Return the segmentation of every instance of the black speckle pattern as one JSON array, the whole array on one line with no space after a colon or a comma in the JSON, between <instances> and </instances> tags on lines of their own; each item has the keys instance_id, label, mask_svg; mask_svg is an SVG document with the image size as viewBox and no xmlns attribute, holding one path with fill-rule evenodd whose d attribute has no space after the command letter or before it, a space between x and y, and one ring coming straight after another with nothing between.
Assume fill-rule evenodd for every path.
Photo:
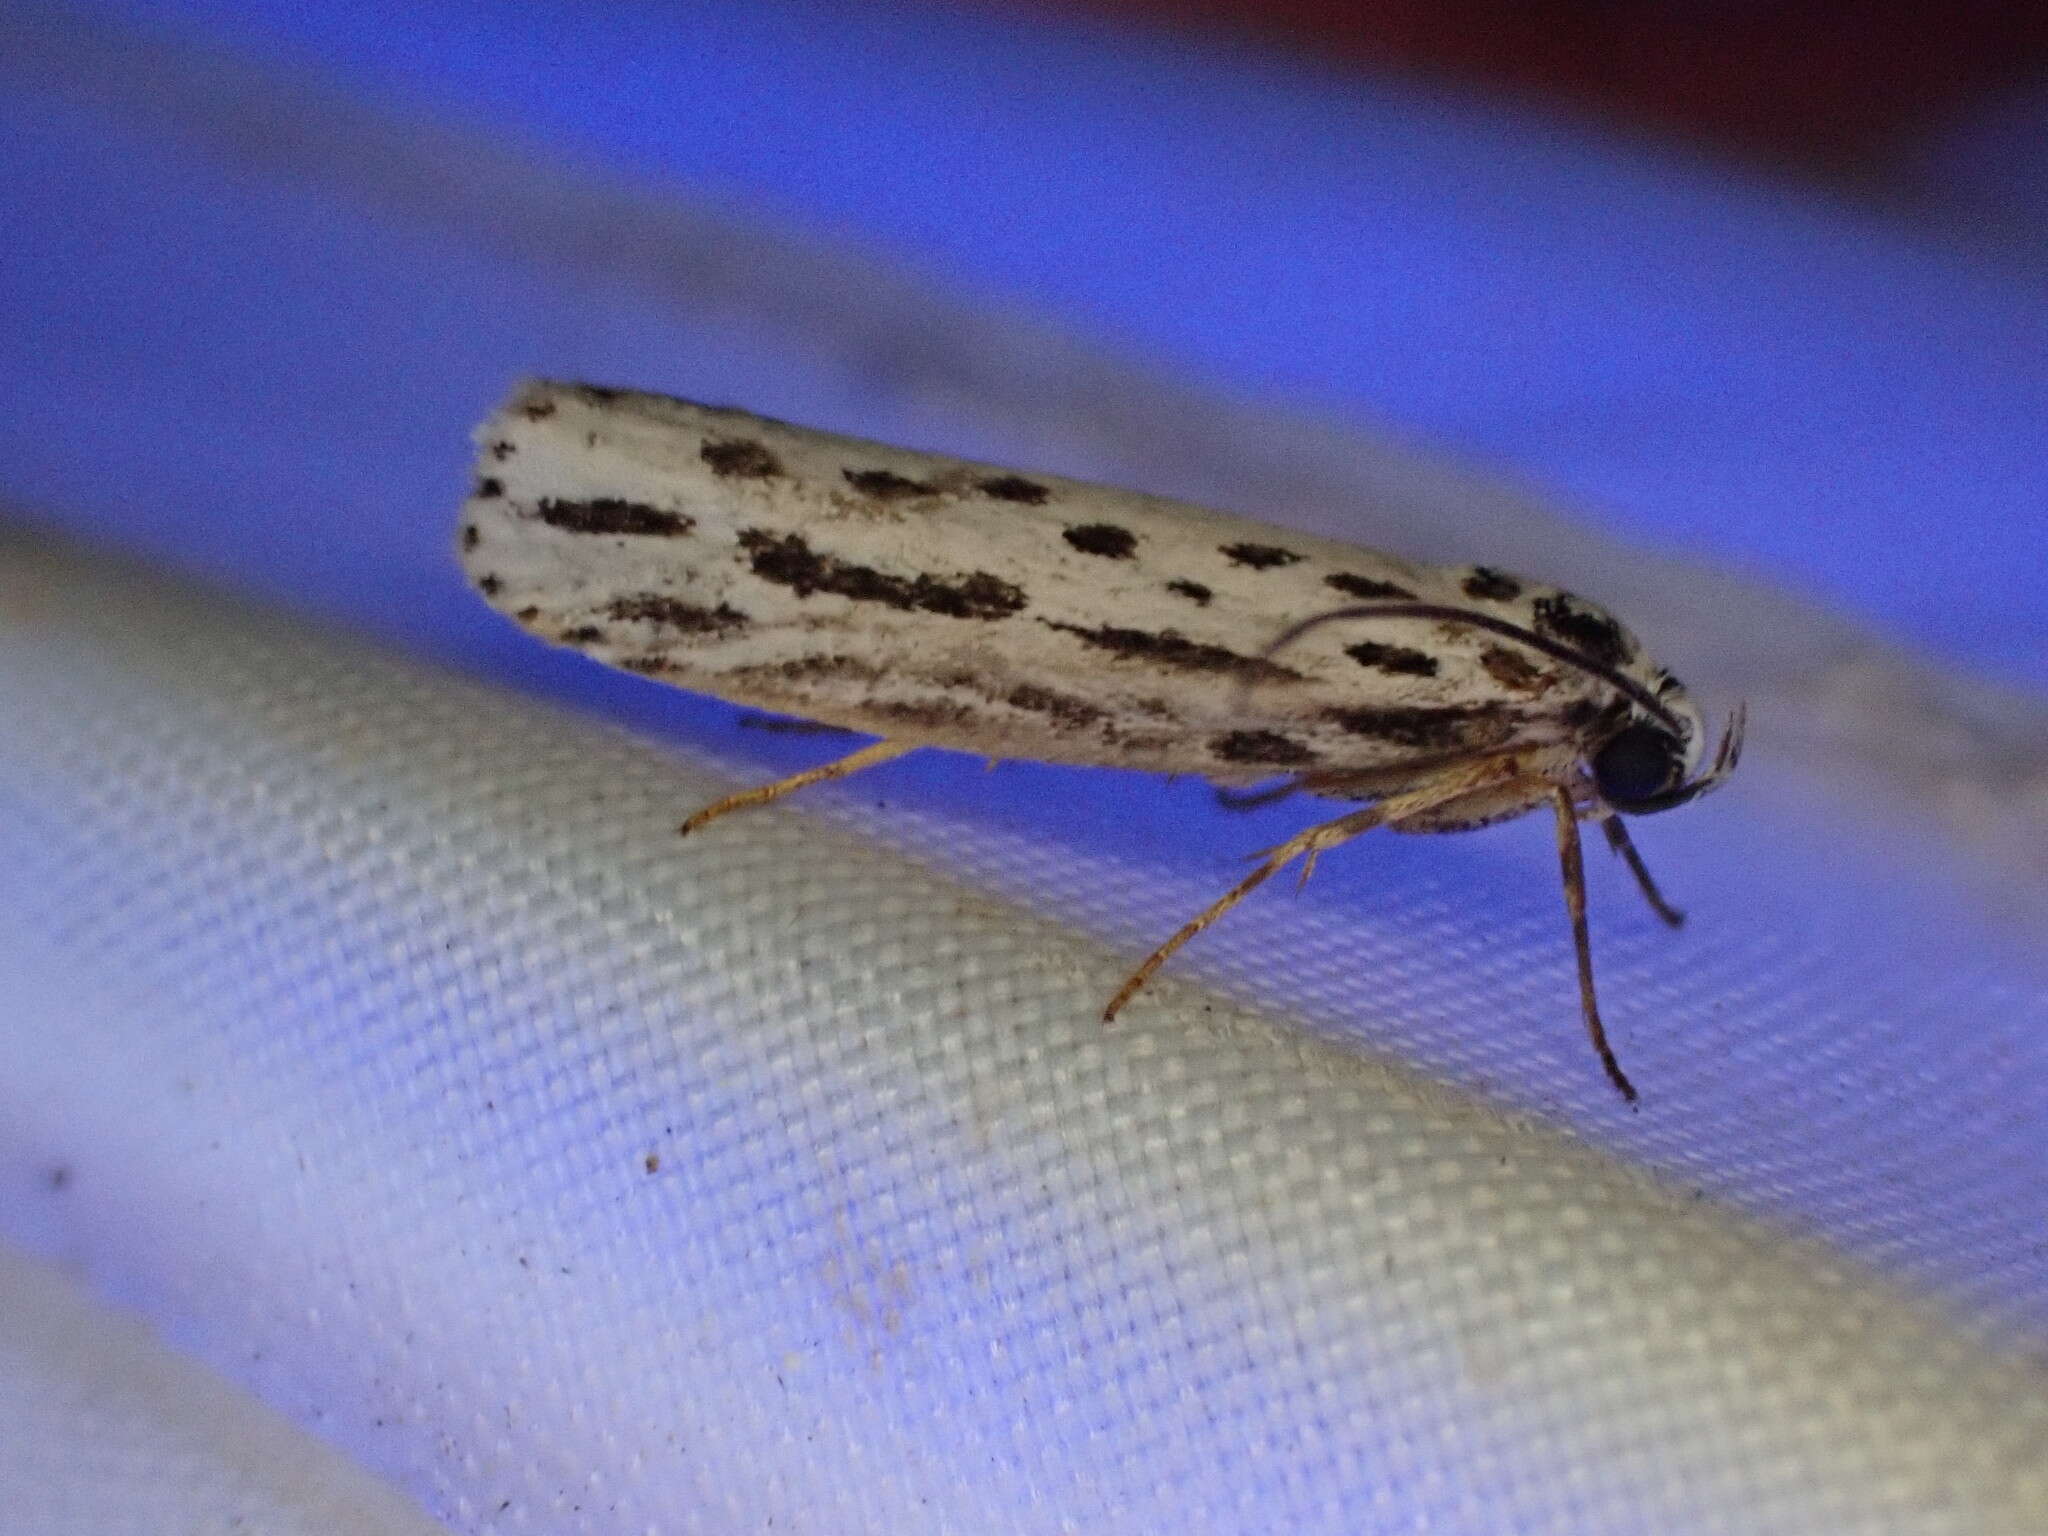
<instances>
[{"instance_id":1,"label":"black speckle pattern","mask_svg":"<svg viewBox=\"0 0 2048 1536\"><path fill-rule=\"evenodd\" d=\"M1064 541L1077 551L1106 558L1127 560L1134 557L1137 543L1136 536L1127 529L1109 523L1094 523L1068 527L1063 533Z\"/></svg>"},{"instance_id":2,"label":"black speckle pattern","mask_svg":"<svg viewBox=\"0 0 2048 1536\"><path fill-rule=\"evenodd\" d=\"M1623 665L1633 658L1634 648L1617 622L1591 605L1564 593L1538 599L1533 606L1535 627L1538 632L1567 646L1596 663L1611 667Z\"/></svg>"},{"instance_id":3,"label":"black speckle pattern","mask_svg":"<svg viewBox=\"0 0 2048 1536\"><path fill-rule=\"evenodd\" d=\"M1308 765L1316 760L1315 752L1303 744L1271 731L1245 729L1213 737L1208 744L1210 752L1224 761L1241 764L1284 767Z\"/></svg>"},{"instance_id":4,"label":"black speckle pattern","mask_svg":"<svg viewBox=\"0 0 2048 1536\"><path fill-rule=\"evenodd\" d=\"M688 634L727 635L746 628L752 622L747 615L722 602L715 609L689 603L666 594L643 593L615 598L606 609L611 618L618 620L637 620Z\"/></svg>"},{"instance_id":5,"label":"black speckle pattern","mask_svg":"<svg viewBox=\"0 0 2048 1536\"><path fill-rule=\"evenodd\" d=\"M544 499L537 504L536 514L546 525L578 534L675 537L687 535L695 525L691 517L616 498L595 498L583 501Z\"/></svg>"},{"instance_id":6,"label":"black speckle pattern","mask_svg":"<svg viewBox=\"0 0 2048 1536\"><path fill-rule=\"evenodd\" d=\"M1522 653L1502 646L1488 646L1480 655L1481 666L1494 681L1513 690L1534 695L1546 692L1554 685L1554 679Z\"/></svg>"},{"instance_id":7,"label":"black speckle pattern","mask_svg":"<svg viewBox=\"0 0 2048 1536\"><path fill-rule=\"evenodd\" d=\"M1343 709L1326 711L1326 719L1349 733L1421 750L1447 750L1495 745L1508 735L1507 721L1497 706L1394 707L1371 709Z\"/></svg>"},{"instance_id":8,"label":"black speckle pattern","mask_svg":"<svg viewBox=\"0 0 2048 1536\"><path fill-rule=\"evenodd\" d=\"M885 469L858 470L847 467L841 471L848 484L863 495L879 501L897 501L935 494L935 487Z\"/></svg>"},{"instance_id":9,"label":"black speckle pattern","mask_svg":"<svg viewBox=\"0 0 2048 1536\"><path fill-rule=\"evenodd\" d=\"M909 611L921 611L962 619L1001 620L1025 609L1027 601L1022 589L987 572L975 572L943 578L924 573L905 577L815 552L799 534L777 535L761 529L743 529L737 540L750 557L751 571L762 580L789 587L801 598L820 592Z\"/></svg>"},{"instance_id":10,"label":"black speckle pattern","mask_svg":"<svg viewBox=\"0 0 2048 1536\"><path fill-rule=\"evenodd\" d=\"M765 479L779 477L783 472L780 462L772 451L759 441L745 438L707 439L700 449L700 459L719 477L737 479Z\"/></svg>"},{"instance_id":11,"label":"black speckle pattern","mask_svg":"<svg viewBox=\"0 0 2048 1536\"><path fill-rule=\"evenodd\" d=\"M1088 702L1035 685L1024 684L1013 688L1006 696L1008 703L1016 708L1047 716L1059 724L1071 728L1082 728L1097 724L1108 717L1105 710Z\"/></svg>"},{"instance_id":12,"label":"black speckle pattern","mask_svg":"<svg viewBox=\"0 0 2048 1536\"><path fill-rule=\"evenodd\" d=\"M1329 574L1324 579L1325 584L1337 591L1361 600L1396 600L1413 599L1414 593L1397 585L1345 572Z\"/></svg>"},{"instance_id":13,"label":"black speckle pattern","mask_svg":"<svg viewBox=\"0 0 2048 1536\"><path fill-rule=\"evenodd\" d=\"M1411 648L1366 641L1347 647L1345 653L1361 665L1384 673L1426 678L1436 676L1440 667L1437 660L1424 652Z\"/></svg>"},{"instance_id":14,"label":"black speckle pattern","mask_svg":"<svg viewBox=\"0 0 2048 1536\"><path fill-rule=\"evenodd\" d=\"M1480 600L1501 602L1510 601L1520 596L1523 589L1521 582L1508 574L1489 567L1474 566L1461 584L1463 592L1469 597Z\"/></svg>"},{"instance_id":15,"label":"black speckle pattern","mask_svg":"<svg viewBox=\"0 0 2048 1536\"><path fill-rule=\"evenodd\" d=\"M1048 487L1015 474L984 478L977 483L977 489L991 498L1027 505L1042 505L1049 499Z\"/></svg>"},{"instance_id":16,"label":"black speckle pattern","mask_svg":"<svg viewBox=\"0 0 2048 1536\"><path fill-rule=\"evenodd\" d=\"M502 481L494 477L482 477L477 481L474 491L475 499L497 499L504 495L504 487Z\"/></svg>"},{"instance_id":17,"label":"black speckle pattern","mask_svg":"<svg viewBox=\"0 0 2048 1536\"><path fill-rule=\"evenodd\" d=\"M1044 621L1052 628L1075 635L1088 645L1121 657L1145 660L1174 670L1235 675L1250 681L1299 681L1299 672L1262 658L1243 655L1221 647L1191 640L1171 629L1154 632L1113 626L1086 628L1053 621Z\"/></svg>"},{"instance_id":18,"label":"black speckle pattern","mask_svg":"<svg viewBox=\"0 0 2048 1536\"><path fill-rule=\"evenodd\" d=\"M1288 566L1299 562L1303 557L1296 552L1277 546L1245 542L1220 547L1220 551L1235 564L1259 570Z\"/></svg>"},{"instance_id":19,"label":"black speckle pattern","mask_svg":"<svg viewBox=\"0 0 2048 1536\"><path fill-rule=\"evenodd\" d=\"M1190 600L1200 606L1207 607L1213 598L1213 591L1203 584L1183 579L1167 583L1167 590Z\"/></svg>"}]
</instances>

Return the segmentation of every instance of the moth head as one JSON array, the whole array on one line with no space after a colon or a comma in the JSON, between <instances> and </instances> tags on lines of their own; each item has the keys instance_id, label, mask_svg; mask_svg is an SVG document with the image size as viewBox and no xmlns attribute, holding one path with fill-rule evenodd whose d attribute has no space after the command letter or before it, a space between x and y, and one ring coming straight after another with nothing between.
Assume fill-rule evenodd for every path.
<instances>
[{"instance_id":1,"label":"moth head","mask_svg":"<svg viewBox=\"0 0 2048 1536\"><path fill-rule=\"evenodd\" d=\"M1679 736L1661 721L1638 718L1627 724L1592 755L1590 765L1594 783L1602 799L1617 810L1631 814L1643 814L1668 809L1674 803L1669 797L1685 783L1686 749Z\"/></svg>"},{"instance_id":2,"label":"moth head","mask_svg":"<svg viewBox=\"0 0 2048 1536\"><path fill-rule=\"evenodd\" d=\"M1611 810L1629 814L1649 814L1678 807L1718 786L1736 766L1742 746L1745 712L1738 706L1723 732L1710 765L1700 771L1706 737L1698 710L1678 680L1640 657L1619 665L1497 615L1426 602L1401 600L1350 605L1311 616L1284 630L1261 654L1267 659L1326 623L1368 619L1425 619L1470 626L1504 636L1613 688L1614 698L1604 735L1590 745L1584 760L1592 788Z\"/></svg>"},{"instance_id":3,"label":"moth head","mask_svg":"<svg viewBox=\"0 0 2048 1536\"><path fill-rule=\"evenodd\" d=\"M1635 816L1675 809L1717 786L1735 768L1741 749L1746 712L1738 706L1723 733L1710 766L1699 772L1705 737L1696 711L1682 693L1666 689L1659 716L1635 713L1590 755L1589 769L1600 798L1617 811Z\"/></svg>"}]
</instances>

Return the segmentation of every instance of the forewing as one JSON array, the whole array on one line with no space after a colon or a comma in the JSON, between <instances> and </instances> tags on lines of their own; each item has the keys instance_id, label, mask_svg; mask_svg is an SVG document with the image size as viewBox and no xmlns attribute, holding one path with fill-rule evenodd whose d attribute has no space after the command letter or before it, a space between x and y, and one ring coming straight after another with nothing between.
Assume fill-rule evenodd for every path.
<instances>
[{"instance_id":1,"label":"forewing","mask_svg":"<svg viewBox=\"0 0 2048 1536\"><path fill-rule=\"evenodd\" d=\"M1524 616L1561 593L1474 568L1433 568L1157 498L873 444L653 395L543 382L530 385L481 429L477 484L466 507L460 549L469 576L494 606L539 636L681 687L842 728L989 755L1193 773L1237 783L1281 772L1347 773L1522 745L1564 743L1609 700L1583 672L1496 636L1438 619L1331 623L1271 657L1267 647L1302 617L1363 601L1404 598Z\"/></svg>"}]
</instances>

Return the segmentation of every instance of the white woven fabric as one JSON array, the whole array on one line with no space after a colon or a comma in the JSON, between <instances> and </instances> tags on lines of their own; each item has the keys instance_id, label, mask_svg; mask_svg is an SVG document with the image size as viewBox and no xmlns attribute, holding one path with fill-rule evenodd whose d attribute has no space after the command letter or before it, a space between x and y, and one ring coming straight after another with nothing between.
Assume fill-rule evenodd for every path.
<instances>
[{"instance_id":1,"label":"white woven fabric","mask_svg":"<svg viewBox=\"0 0 2048 1536\"><path fill-rule=\"evenodd\" d=\"M682 847L671 824L715 782L583 725L17 544L0 558L0 814L11 833L0 881L0 1076L10 1092L0 1163L68 1169L63 1229L74 1258L331 1439L463 1526L507 1530L1061 1531L1454 1529L1529 1532L2031 1532L2048 1509L2048 1409L2038 1385L1864 1279L1572 1145L1173 984L1126 1027L1104 1031L1095 1010L1123 960L792 812L764 813ZM1369 925L1350 938L1357 970L1404 994L1417 939ZM1453 965L1431 984L1457 1018L1483 1017L1498 976Z\"/></svg>"},{"instance_id":2,"label":"white woven fabric","mask_svg":"<svg viewBox=\"0 0 2048 1536\"><path fill-rule=\"evenodd\" d=\"M66 1277L0 1246L0 1531L47 1536L157 1536L173 1532L260 1532L275 1536L419 1536L444 1530L383 1484L206 1367L172 1352L129 1313L89 1301ZM46 1192L59 1199L68 1191L71 1169L46 1169Z\"/></svg>"}]
</instances>

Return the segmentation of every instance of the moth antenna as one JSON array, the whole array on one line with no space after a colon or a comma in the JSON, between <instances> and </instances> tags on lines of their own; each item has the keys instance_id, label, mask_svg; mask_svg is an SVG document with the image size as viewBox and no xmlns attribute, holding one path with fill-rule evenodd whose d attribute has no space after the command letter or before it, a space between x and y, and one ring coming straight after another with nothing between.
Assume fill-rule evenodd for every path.
<instances>
[{"instance_id":1,"label":"moth antenna","mask_svg":"<svg viewBox=\"0 0 2048 1536\"><path fill-rule=\"evenodd\" d=\"M1416 602L1381 602L1340 607L1303 619L1282 632L1259 656L1266 661L1316 628L1331 622L1370 618L1420 618L1467 624L1510 638L1610 685L1676 734L1684 734L1675 715L1652 693L1615 669L1521 626L1488 614L1445 605Z\"/></svg>"}]
</instances>

